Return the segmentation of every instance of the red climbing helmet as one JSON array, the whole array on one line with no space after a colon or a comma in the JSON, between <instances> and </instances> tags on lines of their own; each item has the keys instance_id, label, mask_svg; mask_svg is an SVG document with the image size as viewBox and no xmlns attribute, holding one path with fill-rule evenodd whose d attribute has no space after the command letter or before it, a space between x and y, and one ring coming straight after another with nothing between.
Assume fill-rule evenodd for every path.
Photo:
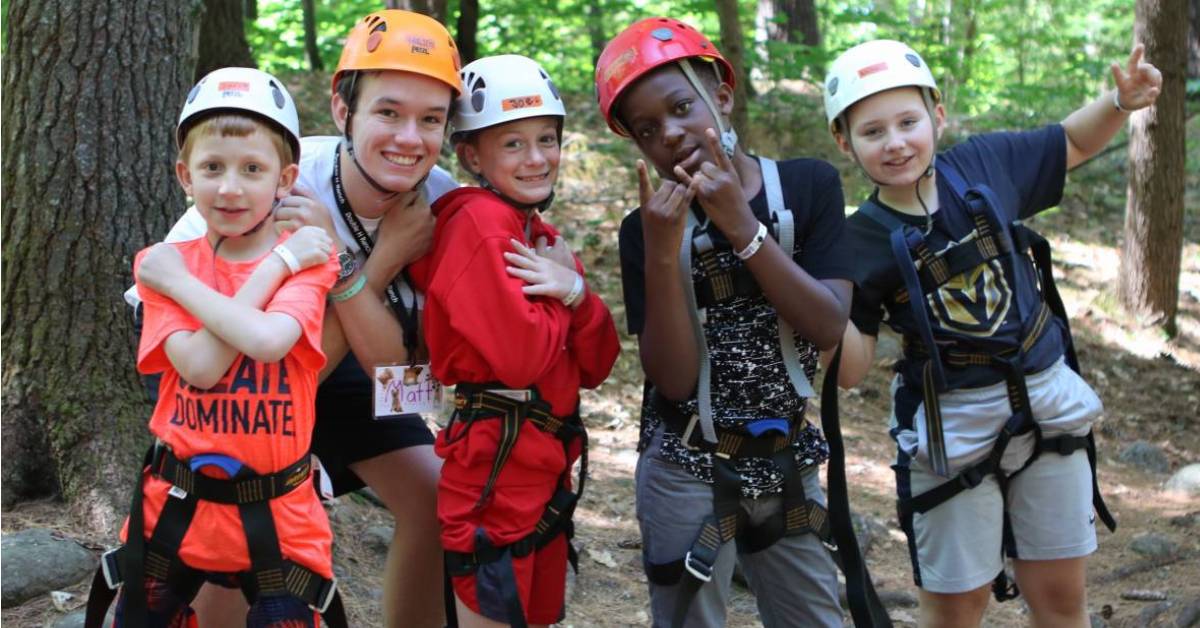
<instances>
[{"instance_id":1,"label":"red climbing helmet","mask_svg":"<svg viewBox=\"0 0 1200 628\"><path fill-rule=\"evenodd\" d=\"M711 41L693 27L679 20L663 17L652 17L635 22L611 40L598 58L595 78L597 97L602 114L614 132L627 138L630 134L613 115L614 104L623 92L638 79L652 70L667 63L693 58L716 64L721 80L732 88L736 83L733 68Z\"/></svg>"}]
</instances>

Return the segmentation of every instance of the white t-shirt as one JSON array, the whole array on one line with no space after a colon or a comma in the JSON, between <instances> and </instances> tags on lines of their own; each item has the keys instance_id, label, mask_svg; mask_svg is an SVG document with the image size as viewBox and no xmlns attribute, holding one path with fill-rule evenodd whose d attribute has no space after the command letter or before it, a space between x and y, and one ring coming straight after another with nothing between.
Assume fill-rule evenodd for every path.
<instances>
[{"instance_id":1,"label":"white t-shirt","mask_svg":"<svg viewBox=\"0 0 1200 628\"><path fill-rule=\"evenodd\" d=\"M334 162L342 138L335 136L311 136L302 138L297 187L308 191L327 208L338 236L349 250L353 251L362 263L365 258L339 211L333 191L332 180ZM176 242L194 239L206 234L207 224L193 205L186 211L169 231L163 242ZM457 181L445 170L435 165L422 187L426 200L431 204L446 193L458 187ZM374 238L381 220L358 217L370 236ZM124 294L125 301L135 308L141 302L135 287L131 287ZM406 301L411 300L411 293L406 285L401 288Z\"/></svg>"}]
</instances>

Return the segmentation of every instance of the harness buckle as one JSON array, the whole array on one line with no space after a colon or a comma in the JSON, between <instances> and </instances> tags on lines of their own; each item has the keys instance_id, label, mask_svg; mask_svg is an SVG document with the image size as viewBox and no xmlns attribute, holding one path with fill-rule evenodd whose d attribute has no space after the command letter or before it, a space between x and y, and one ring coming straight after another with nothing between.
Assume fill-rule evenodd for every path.
<instances>
[{"instance_id":1,"label":"harness buckle","mask_svg":"<svg viewBox=\"0 0 1200 628\"><path fill-rule=\"evenodd\" d=\"M985 476L976 466L972 466L961 472L958 477L959 482L967 489L973 489L981 484Z\"/></svg>"},{"instance_id":2,"label":"harness buckle","mask_svg":"<svg viewBox=\"0 0 1200 628\"><path fill-rule=\"evenodd\" d=\"M315 604L310 604L310 608L321 614L325 613L335 597L337 592L337 578L334 576L328 580L324 581L319 589L315 600Z\"/></svg>"},{"instance_id":3,"label":"harness buckle","mask_svg":"<svg viewBox=\"0 0 1200 628\"><path fill-rule=\"evenodd\" d=\"M690 549L684 557L684 567L690 574L702 582L707 583L712 580L713 568L694 556Z\"/></svg>"},{"instance_id":4,"label":"harness buckle","mask_svg":"<svg viewBox=\"0 0 1200 628\"><path fill-rule=\"evenodd\" d=\"M104 553L101 558L101 570L105 581L110 590L115 590L122 584L123 580L120 571L120 567L118 557L118 552L120 548L115 548Z\"/></svg>"},{"instance_id":5,"label":"harness buckle","mask_svg":"<svg viewBox=\"0 0 1200 628\"><path fill-rule=\"evenodd\" d=\"M681 442L687 450L695 452L700 450L700 448L692 444L692 437L695 429L699 422L699 414L695 413L691 417L685 429L681 435Z\"/></svg>"}]
</instances>

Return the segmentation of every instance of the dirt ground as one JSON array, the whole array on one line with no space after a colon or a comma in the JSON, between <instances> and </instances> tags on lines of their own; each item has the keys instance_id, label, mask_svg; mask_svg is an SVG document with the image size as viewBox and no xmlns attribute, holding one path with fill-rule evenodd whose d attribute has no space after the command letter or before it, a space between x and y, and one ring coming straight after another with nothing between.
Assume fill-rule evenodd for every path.
<instances>
[{"instance_id":1,"label":"dirt ground","mask_svg":"<svg viewBox=\"0 0 1200 628\"><path fill-rule=\"evenodd\" d=\"M1149 473L1117 461L1118 454L1134 440L1146 440L1164 449L1173 470L1200 461L1200 226L1195 211L1186 218L1178 336L1170 341L1139 329L1121 313L1114 294L1118 271L1118 242L1122 226L1120 211L1091 212L1069 197L1059 210L1033 224L1053 241L1061 289L1070 312L1085 377L1098 391L1107 409L1096 430L1099 447L1101 489L1120 525L1115 535L1099 527L1100 548L1088 563L1089 610L1108 619L1110 625L1145 626L1141 613L1155 602L1126 601L1121 594L1133 590L1161 591L1177 605L1158 620L1173 623L1180 607L1200 597L1200 500L1164 491L1165 474ZM559 198L550 220L560 224L593 273L592 283L606 298L622 331L623 353L612 377L598 389L584 394L583 411L590 433L590 480L576 519L582 564L563 626L640 626L648 624L646 591L634 512L633 478L641 381L635 341L624 335L615 229L624 210L633 206L630 169L609 159L579 159L594 149L584 137L569 137L570 145ZM867 558L878 588L915 594L905 543L894 516L894 477L889 467L895 449L886 434L888 404L886 383L894 357L884 354L860 389L842 392L842 424L848 452L847 465L852 507L885 523L887 530L879 535ZM359 495L341 497L332 508L337 543L335 561L354 625L379 626L383 553L367 541L366 529L388 523L387 513ZM40 526L53 528L98 550L106 540L80 538L61 506L52 502L25 503L3 515L4 531ZM1185 557L1169 565L1119 575L1145 559L1129 550L1131 539L1144 532L1158 532L1177 543ZM46 626L62 615L46 597L0 613L0 621L11 626ZM1017 626L1029 623L1021 601L991 605L984 623L989 626ZM737 586L728 617L730 626L757 626L753 595ZM916 608L895 608L891 615L901 625L915 625ZM1188 196L1192 207L1197 206L1194 186Z\"/></svg>"}]
</instances>

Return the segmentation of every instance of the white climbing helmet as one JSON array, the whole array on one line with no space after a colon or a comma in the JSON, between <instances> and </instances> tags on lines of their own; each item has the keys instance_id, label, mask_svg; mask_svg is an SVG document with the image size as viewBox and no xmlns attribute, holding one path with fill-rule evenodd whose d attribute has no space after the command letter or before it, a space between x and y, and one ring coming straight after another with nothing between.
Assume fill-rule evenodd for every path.
<instances>
[{"instance_id":1,"label":"white climbing helmet","mask_svg":"<svg viewBox=\"0 0 1200 628\"><path fill-rule=\"evenodd\" d=\"M188 128L200 115L221 110L248 112L263 117L281 127L292 147L294 159L299 160L300 152L300 126L295 103L283 83L270 74L254 68L228 67L212 71L198 82L190 91L180 114L176 130L177 144L182 146Z\"/></svg>"},{"instance_id":2,"label":"white climbing helmet","mask_svg":"<svg viewBox=\"0 0 1200 628\"><path fill-rule=\"evenodd\" d=\"M460 73L464 91L459 97L453 122L454 136L521 119L542 116L554 116L565 118L565 108L559 92L548 75L537 62L524 56L508 54L481 58L465 66Z\"/></svg>"},{"instance_id":3,"label":"white climbing helmet","mask_svg":"<svg viewBox=\"0 0 1200 628\"><path fill-rule=\"evenodd\" d=\"M836 130L835 122L851 105L874 94L898 87L913 86L920 88L930 112L940 100L941 96L931 71L920 55L905 43L892 40L874 40L850 48L837 57L828 73L825 83L824 100L827 122L832 133Z\"/></svg>"}]
</instances>

